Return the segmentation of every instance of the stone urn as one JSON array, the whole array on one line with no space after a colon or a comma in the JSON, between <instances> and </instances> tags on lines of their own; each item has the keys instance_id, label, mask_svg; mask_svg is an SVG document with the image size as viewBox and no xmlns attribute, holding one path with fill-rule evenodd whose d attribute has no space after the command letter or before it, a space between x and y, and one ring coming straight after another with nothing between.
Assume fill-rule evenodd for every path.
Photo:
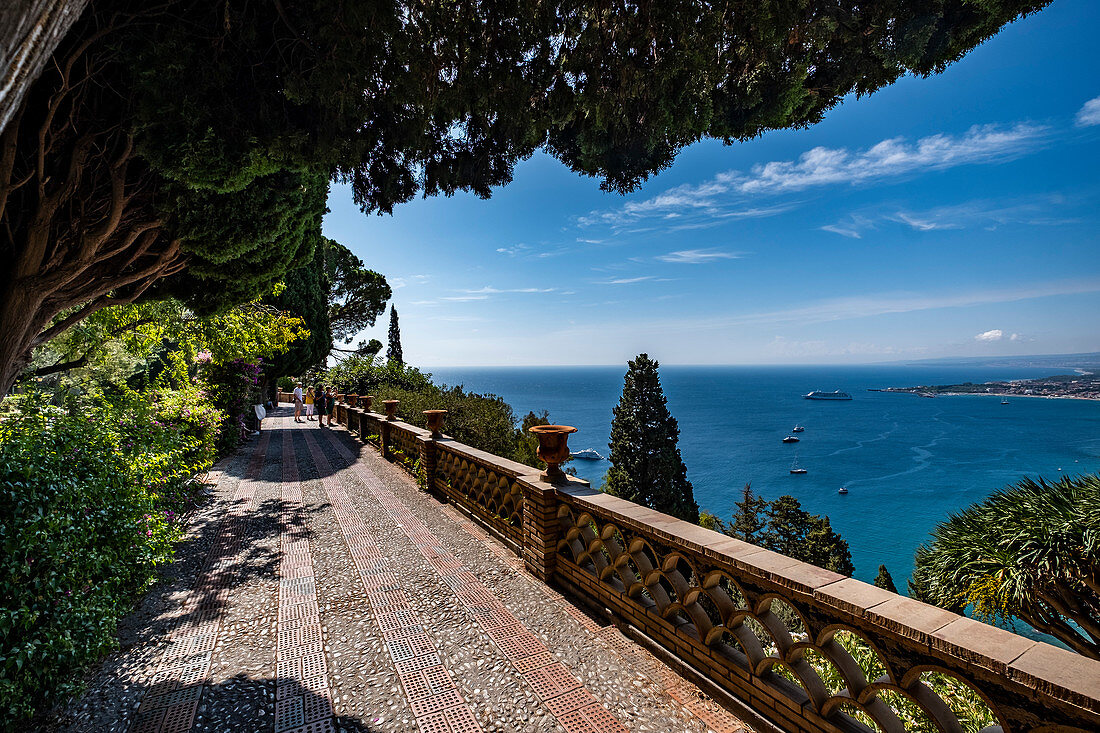
<instances>
[{"instance_id":1,"label":"stone urn","mask_svg":"<svg viewBox=\"0 0 1100 733\"><path fill-rule=\"evenodd\" d=\"M565 476L559 465L569 459L570 454L567 442L569 434L577 432L577 428L564 425L537 425L529 428L529 432L535 435L539 443L537 454L539 459L547 463L547 469L541 477L543 481L554 483L566 481Z\"/></svg>"},{"instance_id":2,"label":"stone urn","mask_svg":"<svg viewBox=\"0 0 1100 733\"><path fill-rule=\"evenodd\" d=\"M346 396L349 406L353 408L357 406L358 399L358 395L354 394L350 394Z\"/></svg>"},{"instance_id":3,"label":"stone urn","mask_svg":"<svg viewBox=\"0 0 1100 733\"><path fill-rule=\"evenodd\" d=\"M399 404L399 400L391 399L389 400L384 400L383 402L386 418L389 421L396 421L396 411Z\"/></svg>"},{"instance_id":4,"label":"stone urn","mask_svg":"<svg viewBox=\"0 0 1100 733\"><path fill-rule=\"evenodd\" d=\"M363 402L363 408L369 412L371 408L374 397L373 395L368 395L360 398Z\"/></svg>"},{"instance_id":5,"label":"stone urn","mask_svg":"<svg viewBox=\"0 0 1100 733\"><path fill-rule=\"evenodd\" d=\"M434 409L422 411L426 418L427 427L431 432L432 439L438 439L442 437L442 430L444 419L448 411L447 410Z\"/></svg>"}]
</instances>

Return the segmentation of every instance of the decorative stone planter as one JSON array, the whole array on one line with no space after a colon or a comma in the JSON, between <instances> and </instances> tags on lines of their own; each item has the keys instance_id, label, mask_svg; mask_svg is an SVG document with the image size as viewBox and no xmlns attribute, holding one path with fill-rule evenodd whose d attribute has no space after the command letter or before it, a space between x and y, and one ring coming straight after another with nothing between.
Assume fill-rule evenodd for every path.
<instances>
[{"instance_id":1,"label":"decorative stone planter","mask_svg":"<svg viewBox=\"0 0 1100 733\"><path fill-rule=\"evenodd\" d=\"M567 441L568 435L577 432L577 428L564 425L537 425L529 428L529 432L535 435L539 443L537 454L539 459L547 463L547 469L541 477L543 481L553 483L566 481L565 476L559 465L570 457Z\"/></svg>"},{"instance_id":2,"label":"decorative stone planter","mask_svg":"<svg viewBox=\"0 0 1100 733\"><path fill-rule=\"evenodd\" d=\"M442 437L442 430L444 418L448 411L446 410L432 409L423 411L427 421L427 427L431 432L431 438L436 439Z\"/></svg>"},{"instance_id":3,"label":"decorative stone planter","mask_svg":"<svg viewBox=\"0 0 1100 733\"><path fill-rule=\"evenodd\" d=\"M353 408L357 406L358 399L358 395L354 394L347 395L347 399L349 406Z\"/></svg>"},{"instance_id":4,"label":"decorative stone planter","mask_svg":"<svg viewBox=\"0 0 1100 733\"><path fill-rule=\"evenodd\" d=\"M369 412L371 408L374 397L373 395L368 395L360 398L362 401L362 405L365 410Z\"/></svg>"},{"instance_id":5,"label":"decorative stone planter","mask_svg":"<svg viewBox=\"0 0 1100 733\"><path fill-rule=\"evenodd\" d=\"M399 400L392 399L390 400L384 400L383 402L386 418L389 421L396 421L396 411L399 404Z\"/></svg>"}]
</instances>

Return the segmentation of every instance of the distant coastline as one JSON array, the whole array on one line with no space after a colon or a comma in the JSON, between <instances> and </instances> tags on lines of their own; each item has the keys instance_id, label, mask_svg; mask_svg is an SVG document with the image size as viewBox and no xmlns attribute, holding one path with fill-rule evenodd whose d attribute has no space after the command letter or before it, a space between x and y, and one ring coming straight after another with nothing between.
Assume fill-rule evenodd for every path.
<instances>
[{"instance_id":1,"label":"distant coastline","mask_svg":"<svg viewBox=\"0 0 1100 733\"><path fill-rule=\"evenodd\" d=\"M977 395L1010 397L1035 397L1053 399L1067 399L1100 400L1100 380L1095 373L1075 368L1076 373L1029 379L943 385L923 385L911 387L891 387L869 391L908 393L924 397Z\"/></svg>"}]
</instances>

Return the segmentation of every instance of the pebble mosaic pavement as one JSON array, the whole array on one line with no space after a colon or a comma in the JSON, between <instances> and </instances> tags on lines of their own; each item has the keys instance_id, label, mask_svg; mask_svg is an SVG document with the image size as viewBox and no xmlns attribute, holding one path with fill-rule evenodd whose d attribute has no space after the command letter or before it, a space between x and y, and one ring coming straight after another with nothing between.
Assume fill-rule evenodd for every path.
<instances>
[{"instance_id":1,"label":"pebble mosaic pavement","mask_svg":"<svg viewBox=\"0 0 1100 733\"><path fill-rule=\"evenodd\" d=\"M43 722L43 730L71 733L185 733L189 731L289 733L388 732L465 733L505 731L587 733L707 731L736 733L750 729L612 626L604 625L525 572L522 561L459 511L420 491L411 477L339 428L295 423L285 407L265 423L264 434L212 471L213 498L192 517L191 530L164 579L120 625L120 648L87 677L87 692Z\"/></svg>"}]
</instances>

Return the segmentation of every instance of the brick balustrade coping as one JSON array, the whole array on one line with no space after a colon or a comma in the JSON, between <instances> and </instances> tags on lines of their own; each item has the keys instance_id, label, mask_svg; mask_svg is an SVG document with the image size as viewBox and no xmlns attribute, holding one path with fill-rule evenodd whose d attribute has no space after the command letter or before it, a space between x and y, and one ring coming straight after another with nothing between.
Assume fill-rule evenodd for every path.
<instances>
[{"instance_id":1,"label":"brick balustrade coping","mask_svg":"<svg viewBox=\"0 0 1100 733\"><path fill-rule=\"evenodd\" d=\"M1008 733L1084 733L1100 730L1100 662L837 574L592 489L588 483L571 477L557 486L541 482L536 469L474 448L401 421L387 421L384 415L338 403L337 419L346 425L353 414L360 433L381 432L384 453L395 439L419 447L428 487L441 493L482 526L505 539L535 576L556 584L587 605L662 649L675 668L729 694L742 708L782 730L848 732L874 730L847 713L857 709L889 733L906 729L880 695L901 695L919 707L937 729L954 733L965 730L945 702L920 681L923 673L942 673L964 682L989 706L1000 724L984 730ZM850 631L875 652L886 674L871 681L832 636ZM830 691L805 660L812 653L830 661L850 686ZM750 632L748 621L772 643L764 647ZM778 664L802 682L800 686L774 672ZM499 514L516 504L509 517Z\"/></svg>"}]
</instances>

